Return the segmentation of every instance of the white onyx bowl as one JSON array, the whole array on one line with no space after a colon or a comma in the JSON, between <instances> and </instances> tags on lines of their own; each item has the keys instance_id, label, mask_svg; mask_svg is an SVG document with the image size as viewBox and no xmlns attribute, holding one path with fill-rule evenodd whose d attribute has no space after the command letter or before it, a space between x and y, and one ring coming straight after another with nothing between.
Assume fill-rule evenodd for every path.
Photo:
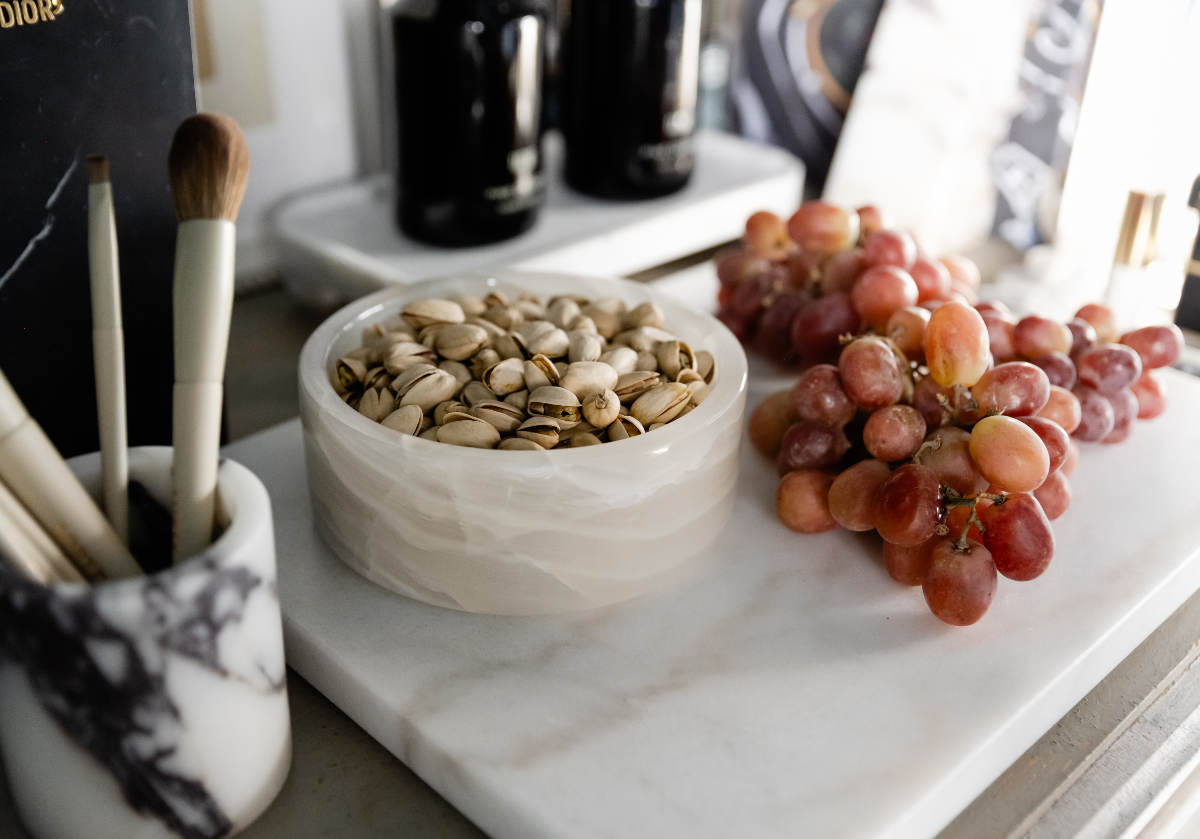
<instances>
[{"instance_id":1,"label":"white onyx bowl","mask_svg":"<svg viewBox=\"0 0 1200 839\"><path fill-rule=\"evenodd\" d=\"M299 385L308 479L318 531L344 562L378 585L427 603L465 611L513 615L564 613L614 604L662 588L691 570L727 521L732 508L746 395L747 361L739 342L717 319L676 303L641 284L617 279L555 274L499 272L433 280L381 291L347 305L324 322L309 338L300 354ZM543 298L565 293L621 298L630 306L652 300L663 310L667 330L715 357L716 371L709 397L692 412L647 435L601 445L541 452L469 449L403 435L367 419L341 400L330 383L335 359L361 344L362 328L397 315L406 301L465 293L482 295L493 289L531 292Z\"/></svg>"}]
</instances>

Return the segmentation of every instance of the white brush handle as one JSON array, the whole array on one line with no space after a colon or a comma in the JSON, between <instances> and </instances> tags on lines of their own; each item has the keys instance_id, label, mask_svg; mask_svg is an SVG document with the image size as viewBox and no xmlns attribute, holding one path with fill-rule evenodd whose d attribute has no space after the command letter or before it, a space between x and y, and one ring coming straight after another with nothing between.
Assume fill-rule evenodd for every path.
<instances>
[{"instance_id":1,"label":"white brush handle","mask_svg":"<svg viewBox=\"0 0 1200 839\"><path fill-rule=\"evenodd\" d=\"M93 341L104 509L114 529L123 542L128 542L128 461L124 343L120 299L118 254L111 184L103 182L89 185L88 226L88 243L93 325Z\"/></svg>"},{"instance_id":2,"label":"white brush handle","mask_svg":"<svg viewBox=\"0 0 1200 839\"><path fill-rule=\"evenodd\" d=\"M5 484L0 483L0 548L18 563L30 577L44 583L67 582L84 582L84 578L62 551L45 532Z\"/></svg>"},{"instance_id":3,"label":"white brush handle","mask_svg":"<svg viewBox=\"0 0 1200 839\"><path fill-rule=\"evenodd\" d=\"M175 555L177 561L197 553L209 544L213 527L224 371L232 309L235 242L235 224L224 220L189 220L179 224L175 263L174 307L175 329L175 381L173 410Z\"/></svg>"},{"instance_id":4,"label":"white brush handle","mask_svg":"<svg viewBox=\"0 0 1200 839\"><path fill-rule=\"evenodd\" d=\"M141 569L101 512L36 422L29 418L0 441L0 476L53 538L77 561L92 560L107 578L121 578L141 574Z\"/></svg>"}]
</instances>

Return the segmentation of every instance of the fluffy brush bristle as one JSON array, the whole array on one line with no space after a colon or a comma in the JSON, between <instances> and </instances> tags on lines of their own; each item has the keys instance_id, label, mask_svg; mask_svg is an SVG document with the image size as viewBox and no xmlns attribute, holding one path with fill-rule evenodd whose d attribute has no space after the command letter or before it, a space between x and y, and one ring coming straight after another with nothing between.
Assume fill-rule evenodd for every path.
<instances>
[{"instance_id":1,"label":"fluffy brush bristle","mask_svg":"<svg viewBox=\"0 0 1200 839\"><path fill-rule=\"evenodd\" d=\"M86 157L86 162L89 184L107 183L110 179L110 162L106 155L94 154Z\"/></svg>"},{"instance_id":2,"label":"fluffy brush bristle","mask_svg":"<svg viewBox=\"0 0 1200 839\"><path fill-rule=\"evenodd\" d=\"M241 130L233 119L221 115L202 113L186 118L177 129L172 142L168 158L171 186L178 218L181 222L193 219L221 219L235 221L245 192L249 169L249 152Z\"/></svg>"}]
</instances>

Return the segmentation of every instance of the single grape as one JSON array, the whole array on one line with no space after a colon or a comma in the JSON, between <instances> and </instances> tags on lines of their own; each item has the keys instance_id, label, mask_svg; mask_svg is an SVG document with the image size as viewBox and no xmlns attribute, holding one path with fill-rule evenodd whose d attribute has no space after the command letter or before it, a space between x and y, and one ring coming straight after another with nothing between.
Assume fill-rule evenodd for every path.
<instances>
[{"instance_id":1,"label":"single grape","mask_svg":"<svg viewBox=\"0 0 1200 839\"><path fill-rule=\"evenodd\" d=\"M950 388L943 388L928 375L918 380L914 387L912 404L921 414L928 428L938 428L952 422L954 418L953 404L954 390Z\"/></svg>"},{"instance_id":2,"label":"single grape","mask_svg":"<svg viewBox=\"0 0 1200 839\"><path fill-rule=\"evenodd\" d=\"M716 315L717 319L734 335L737 340L744 343L749 339L749 329L746 321L740 318L725 305L718 309Z\"/></svg>"},{"instance_id":3,"label":"single grape","mask_svg":"<svg viewBox=\"0 0 1200 839\"><path fill-rule=\"evenodd\" d=\"M795 246L788 234L787 226L779 216L772 212L763 210L751 214L746 221L743 242L747 253L752 256L757 256L776 261L785 259Z\"/></svg>"},{"instance_id":4,"label":"single grape","mask_svg":"<svg viewBox=\"0 0 1200 839\"><path fill-rule=\"evenodd\" d=\"M853 246L857 242L859 233L859 217L857 213L849 213L837 206L822 201L810 201L801 205L787 222L787 230L792 239L804 250L825 255L830 255Z\"/></svg>"},{"instance_id":5,"label":"single grape","mask_svg":"<svg viewBox=\"0 0 1200 839\"><path fill-rule=\"evenodd\" d=\"M835 427L843 427L853 419L857 411L857 407L844 390L837 367L830 364L820 364L809 368L795 382L790 391L794 411L797 417Z\"/></svg>"},{"instance_id":6,"label":"single grape","mask_svg":"<svg viewBox=\"0 0 1200 839\"><path fill-rule=\"evenodd\" d=\"M847 294L838 292L818 297L799 312L792 324L792 346L805 362L814 363L836 359L841 351L840 336L858 334L860 321Z\"/></svg>"},{"instance_id":7,"label":"single grape","mask_svg":"<svg viewBox=\"0 0 1200 839\"><path fill-rule=\"evenodd\" d=\"M986 546L969 539L961 550L950 537L936 540L930 552L930 559L922 584L924 596L931 611L940 621L957 626L966 626L976 623L990 607L998 585L997 569Z\"/></svg>"},{"instance_id":8,"label":"single grape","mask_svg":"<svg viewBox=\"0 0 1200 839\"><path fill-rule=\"evenodd\" d=\"M722 287L739 285L746 280L764 273L771 267L771 263L764 258L751 256L742 247L732 247L723 250L714 256L714 263L718 280Z\"/></svg>"},{"instance_id":9,"label":"single grape","mask_svg":"<svg viewBox=\"0 0 1200 839\"><path fill-rule=\"evenodd\" d=\"M905 374L900 367L890 345L883 338L868 336L853 341L843 349L837 365L846 394L859 406L867 410L874 410L896 402L900 399L904 391Z\"/></svg>"},{"instance_id":10,"label":"single grape","mask_svg":"<svg viewBox=\"0 0 1200 839\"><path fill-rule=\"evenodd\" d=\"M864 258L868 266L891 266L907 269L917 257L917 249L914 240L907 233L891 230L880 230L868 236L863 240Z\"/></svg>"},{"instance_id":11,"label":"single grape","mask_svg":"<svg viewBox=\"0 0 1200 839\"><path fill-rule=\"evenodd\" d=\"M1033 430L1015 418L999 415L985 417L975 424L971 432L969 450L981 474L993 485L1006 492L1015 493L1029 492L1041 485L1049 471L1049 453L1039 437Z\"/></svg>"},{"instance_id":12,"label":"single grape","mask_svg":"<svg viewBox=\"0 0 1200 839\"><path fill-rule=\"evenodd\" d=\"M1058 352L1051 352L1037 359L1034 363L1045 372L1050 384L1064 388L1068 390L1075 386L1077 375L1076 368L1074 363L1069 356Z\"/></svg>"},{"instance_id":13,"label":"single grape","mask_svg":"<svg viewBox=\"0 0 1200 839\"><path fill-rule=\"evenodd\" d=\"M1071 499L1070 485L1067 476L1059 470L1050 474L1045 482L1033 494L1041 506L1048 520L1053 521L1062 515L1069 507Z\"/></svg>"},{"instance_id":14,"label":"single grape","mask_svg":"<svg viewBox=\"0 0 1200 839\"><path fill-rule=\"evenodd\" d=\"M1116 316L1113 310L1105 304L1095 303L1084 304L1073 316L1085 321L1094 328L1097 340L1101 342L1111 342L1117 339L1118 332Z\"/></svg>"},{"instance_id":15,"label":"single grape","mask_svg":"<svg viewBox=\"0 0 1200 839\"><path fill-rule=\"evenodd\" d=\"M1160 381L1147 369L1131 387L1133 393L1138 402L1138 419L1152 419L1162 414L1166 407L1167 401L1166 393Z\"/></svg>"},{"instance_id":16,"label":"single grape","mask_svg":"<svg viewBox=\"0 0 1200 839\"><path fill-rule=\"evenodd\" d=\"M856 209L860 224L860 240L864 240L872 234L890 226L888 220L879 208L873 205L864 205Z\"/></svg>"},{"instance_id":17,"label":"single grape","mask_svg":"<svg viewBox=\"0 0 1200 839\"><path fill-rule=\"evenodd\" d=\"M1099 341L1094 327L1088 322L1080 318L1073 318L1065 323L1072 335L1072 345L1068 355L1073 359L1095 346Z\"/></svg>"},{"instance_id":18,"label":"single grape","mask_svg":"<svg viewBox=\"0 0 1200 839\"><path fill-rule=\"evenodd\" d=\"M1015 324L1016 320L1010 308L1004 302L997 300L985 300L974 304L974 308L984 317L990 314L1001 317L1011 323Z\"/></svg>"},{"instance_id":19,"label":"single grape","mask_svg":"<svg viewBox=\"0 0 1200 839\"><path fill-rule=\"evenodd\" d=\"M804 469L788 473L781 478L776 491L776 510L778 519L789 529L803 533L819 533L833 529L838 525L830 513L827 500L828 489L833 480L831 475L816 469Z\"/></svg>"},{"instance_id":20,"label":"single grape","mask_svg":"<svg viewBox=\"0 0 1200 839\"><path fill-rule=\"evenodd\" d=\"M1080 402L1080 421L1072 435L1078 439L1089 442L1096 442L1105 438L1113 430L1115 416L1112 404L1098 390L1078 384L1072 392Z\"/></svg>"},{"instance_id":21,"label":"single grape","mask_svg":"<svg viewBox=\"0 0 1200 839\"><path fill-rule=\"evenodd\" d=\"M873 458L858 462L844 470L833 481L828 492L828 502L830 513L840 526L852 531L867 531L874 528L874 497L879 487L890 474L887 464Z\"/></svg>"},{"instance_id":22,"label":"single grape","mask_svg":"<svg viewBox=\"0 0 1200 839\"><path fill-rule=\"evenodd\" d=\"M877 266L869 268L858 277L851 291L851 299L855 309L867 324L878 331L884 331L889 317L898 309L917 304L917 288L911 276L903 269L892 266Z\"/></svg>"},{"instance_id":23,"label":"single grape","mask_svg":"<svg viewBox=\"0 0 1200 839\"><path fill-rule=\"evenodd\" d=\"M1183 336L1181 330L1173 324L1142 327L1122 335L1119 342L1133 348L1138 354L1145 369L1156 369L1174 364L1180 357L1184 344Z\"/></svg>"},{"instance_id":24,"label":"single grape","mask_svg":"<svg viewBox=\"0 0 1200 839\"><path fill-rule=\"evenodd\" d=\"M826 258L823 254L813 251L797 250L789 254L784 264L787 275L787 286L794 290L809 290L819 283L823 270L822 266Z\"/></svg>"},{"instance_id":25,"label":"single grape","mask_svg":"<svg viewBox=\"0 0 1200 839\"><path fill-rule=\"evenodd\" d=\"M1014 323L1003 316L987 313L982 315L987 330L990 349L993 359L996 364L1017 360L1017 354L1013 343Z\"/></svg>"},{"instance_id":26,"label":"single grape","mask_svg":"<svg viewBox=\"0 0 1200 839\"><path fill-rule=\"evenodd\" d=\"M1068 455L1063 465L1059 471L1066 476L1070 476L1074 471L1078 463L1080 456L1080 446L1072 439L1069 449Z\"/></svg>"},{"instance_id":27,"label":"single grape","mask_svg":"<svg viewBox=\"0 0 1200 839\"><path fill-rule=\"evenodd\" d=\"M857 248L838 252L827 258L821 266L820 286L822 293L843 292L850 292L859 276L866 268L863 258L862 250Z\"/></svg>"},{"instance_id":28,"label":"single grape","mask_svg":"<svg viewBox=\"0 0 1200 839\"><path fill-rule=\"evenodd\" d=\"M923 258L917 258L910 267L909 272L918 289L918 302L933 299L945 299L951 290L951 279L949 271L942 263Z\"/></svg>"},{"instance_id":29,"label":"single grape","mask_svg":"<svg viewBox=\"0 0 1200 839\"><path fill-rule=\"evenodd\" d=\"M1024 416L1034 414L1046 404L1050 391L1050 382L1045 372L1039 367L1027 362L1015 361L1004 363L985 371L979 379L971 388L971 393L981 411L1002 413L1012 416Z\"/></svg>"},{"instance_id":30,"label":"single grape","mask_svg":"<svg viewBox=\"0 0 1200 839\"><path fill-rule=\"evenodd\" d=\"M794 423L784 432L777 457L777 471L781 475L794 470L826 467L837 463L851 446L843 429L828 426L822 423L802 419Z\"/></svg>"},{"instance_id":31,"label":"single grape","mask_svg":"<svg viewBox=\"0 0 1200 839\"><path fill-rule=\"evenodd\" d=\"M995 503L977 511L984 526L983 544L989 549L998 572L1013 580L1026 581L1036 578L1046 570L1054 554L1054 537L1049 521L1040 504L1032 494L1022 492L1007 496L1003 503Z\"/></svg>"},{"instance_id":32,"label":"single grape","mask_svg":"<svg viewBox=\"0 0 1200 839\"><path fill-rule=\"evenodd\" d=\"M1056 423L1046 418L1033 416L1018 417L1020 421L1032 429L1038 436L1046 448L1049 458L1049 471L1053 473L1062 467L1067 457L1070 445L1070 439L1068 433Z\"/></svg>"},{"instance_id":33,"label":"single grape","mask_svg":"<svg viewBox=\"0 0 1200 839\"><path fill-rule=\"evenodd\" d=\"M780 363L787 363L792 360L795 354L791 339L792 325L797 315L810 301L810 297L797 293L786 293L777 296L760 318L755 338L755 345L763 355Z\"/></svg>"},{"instance_id":34,"label":"single grape","mask_svg":"<svg viewBox=\"0 0 1200 839\"><path fill-rule=\"evenodd\" d=\"M940 516L940 487L936 475L925 466L909 463L894 470L879 487L875 495L875 528L884 540L904 546L914 546L932 538Z\"/></svg>"},{"instance_id":35,"label":"single grape","mask_svg":"<svg viewBox=\"0 0 1200 839\"><path fill-rule=\"evenodd\" d=\"M945 523L951 537L955 539L963 537L982 543L982 533L979 529L976 521L972 521L970 517L972 510L972 506L966 505L952 505L947 508ZM974 500L974 509L982 509L982 505L991 503L984 495Z\"/></svg>"},{"instance_id":36,"label":"single grape","mask_svg":"<svg viewBox=\"0 0 1200 839\"><path fill-rule=\"evenodd\" d=\"M1137 398L1128 387L1114 394L1105 396L1113 407L1114 415L1114 423L1112 431L1102 439L1102 443L1111 444L1122 442L1131 434L1139 409Z\"/></svg>"},{"instance_id":37,"label":"single grape","mask_svg":"<svg viewBox=\"0 0 1200 839\"><path fill-rule=\"evenodd\" d=\"M922 584L930 561L932 549L936 541L935 537L915 546L907 547L888 542L883 542L883 556L886 570L893 580L905 586L918 586Z\"/></svg>"},{"instance_id":38,"label":"single grape","mask_svg":"<svg viewBox=\"0 0 1200 839\"><path fill-rule=\"evenodd\" d=\"M873 457L885 462L904 460L910 458L920 446L925 437L926 425L920 413L912 405L894 404L875 410L868 418L863 428L862 435L864 446Z\"/></svg>"},{"instance_id":39,"label":"single grape","mask_svg":"<svg viewBox=\"0 0 1200 839\"><path fill-rule=\"evenodd\" d=\"M920 362L924 360L924 332L930 317L930 311L919 306L906 306L893 312L886 325L884 332L909 360Z\"/></svg>"},{"instance_id":40,"label":"single grape","mask_svg":"<svg viewBox=\"0 0 1200 839\"><path fill-rule=\"evenodd\" d=\"M785 389L771 394L763 399L750 414L748 421L748 436L755 449L765 456L772 458L777 456L784 432L798 419L790 390Z\"/></svg>"},{"instance_id":41,"label":"single grape","mask_svg":"<svg viewBox=\"0 0 1200 839\"><path fill-rule=\"evenodd\" d=\"M1081 354L1076 360L1076 364L1079 382L1083 385L1093 388L1105 395L1110 395L1130 386L1139 378L1142 372L1141 360L1136 352L1129 347L1119 344L1109 344L1096 347Z\"/></svg>"},{"instance_id":42,"label":"single grape","mask_svg":"<svg viewBox=\"0 0 1200 839\"><path fill-rule=\"evenodd\" d=\"M987 329L982 318L975 309L965 303L952 301L933 311L926 329L924 342L926 362L934 381L946 388L955 385L971 386L975 384L989 366L990 354Z\"/></svg>"},{"instance_id":43,"label":"single grape","mask_svg":"<svg viewBox=\"0 0 1200 839\"><path fill-rule=\"evenodd\" d=\"M1045 406L1034 415L1045 418L1056 423L1069 435L1077 428L1081 420L1081 409L1079 399L1070 391L1057 385L1051 385L1048 399Z\"/></svg>"},{"instance_id":44,"label":"single grape","mask_svg":"<svg viewBox=\"0 0 1200 839\"><path fill-rule=\"evenodd\" d=\"M756 318L761 312L767 299L773 296L782 277L778 268L773 266L763 272L753 275L734 287L728 302L728 309L737 317L746 321Z\"/></svg>"},{"instance_id":45,"label":"single grape","mask_svg":"<svg viewBox=\"0 0 1200 839\"><path fill-rule=\"evenodd\" d=\"M1042 316L1029 315L1018 320L1014 327L1013 337L1014 347L1019 355L1030 360L1035 360L1051 352L1069 353L1072 345L1072 334L1066 325Z\"/></svg>"},{"instance_id":46,"label":"single grape","mask_svg":"<svg viewBox=\"0 0 1200 839\"><path fill-rule=\"evenodd\" d=\"M947 268L950 275L952 288L965 289L970 291L970 296L978 292L981 284L981 273L976 263L967 257L958 255L941 256L938 261Z\"/></svg>"},{"instance_id":47,"label":"single grape","mask_svg":"<svg viewBox=\"0 0 1200 839\"><path fill-rule=\"evenodd\" d=\"M981 474L969 451L970 432L956 426L945 426L929 433L923 446L916 455L917 462L933 471L939 482L963 496L971 496L984 491L988 485L988 480Z\"/></svg>"}]
</instances>

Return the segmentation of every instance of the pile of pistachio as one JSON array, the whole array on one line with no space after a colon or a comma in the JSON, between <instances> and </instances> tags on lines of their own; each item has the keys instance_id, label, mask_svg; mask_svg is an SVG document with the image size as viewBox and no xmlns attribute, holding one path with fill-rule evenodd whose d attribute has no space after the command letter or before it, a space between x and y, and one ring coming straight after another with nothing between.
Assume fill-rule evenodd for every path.
<instances>
[{"instance_id":1,"label":"pile of pistachio","mask_svg":"<svg viewBox=\"0 0 1200 839\"><path fill-rule=\"evenodd\" d=\"M648 433L688 413L707 397L714 374L714 358L708 351L695 351L663 328L663 313L650 301L630 309L617 297L593 300L567 294L543 302L528 293L514 299L495 292L483 297L457 295L452 299L424 299L406 303L399 317L364 329L361 346L336 361L332 384L345 402L365 416L397 432L461 446L523 450L536 450L593 445Z\"/></svg>"}]
</instances>

